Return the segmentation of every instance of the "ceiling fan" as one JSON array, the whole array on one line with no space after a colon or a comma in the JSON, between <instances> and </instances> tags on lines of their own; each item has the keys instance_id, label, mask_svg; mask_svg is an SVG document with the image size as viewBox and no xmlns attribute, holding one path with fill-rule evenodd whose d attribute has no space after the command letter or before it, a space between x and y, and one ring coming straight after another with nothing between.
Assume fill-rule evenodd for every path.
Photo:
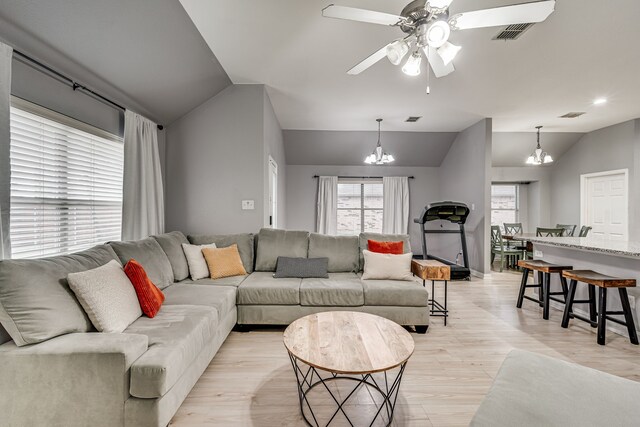
<instances>
[{"instance_id":1,"label":"ceiling fan","mask_svg":"<svg viewBox=\"0 0 640 427\"><path fill-rule=\"evenodd\" d=\"M327 17L398 27L407 35L386 45L350 69L347 73L353 75L359 74L379 61L386 56L392 64L399 65L405 56L410 53L402 68L405 74L413 76L419 75L423 51L436 77L443 77L454 71L453 60L461 48L448 41L451 31L526 23L535 23L544 21L555 9L555 0L538 1L461 13L449 16L449 7L453 0L414 0L407 5L399 15L342 6L330 5L322 10L322 16Z\"/></svg>"}]
</instances>

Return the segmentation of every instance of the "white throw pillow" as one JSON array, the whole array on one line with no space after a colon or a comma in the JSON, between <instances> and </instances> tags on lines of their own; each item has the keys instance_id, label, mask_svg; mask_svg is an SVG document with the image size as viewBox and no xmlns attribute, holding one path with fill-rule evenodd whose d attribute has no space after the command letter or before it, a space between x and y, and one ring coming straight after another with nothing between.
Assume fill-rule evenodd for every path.
<instances>
[{"instance_id":1,"label":"white throw pillow","mask_svg":"<svg viewBox=\"0 0 640 427\"><path fill-rule=\"evenodd\" d=\"M190 276L192 280L196 280L204 278L210 277L210 274L207 263L202 252L202 249L207 248L217 248L215 243L203 245L195 245L182 243L182 247L188 264Z\"/></svg>"},{"instance_id":2,"label":"white throw pillow","mask_svg":"<svg viewBox=\"0 0 640 427\"><path fill-rule=\"evenodd\" d=\"M368 250L363 250L364 260L364 269L362 277L363 280L380 280L384 279L393 280L403 280L410 281L414 280L411 271L411 267L412 253L408 253L400 255L387 254L372 252Z\"/></svg>"},{"instance_id":3,"label":"white throw pillow","mask_svg":"<svg viewBox=\"0 0 640 427\"><path fill-rule=\"evenodd\" d=\"M127 327L143 314L134 288L118 261L113 260L102 266L88 271L68 274L67 278L69 285L95 327L99 332L116 333L123 332Z\"/></svg>"}]
</instances>

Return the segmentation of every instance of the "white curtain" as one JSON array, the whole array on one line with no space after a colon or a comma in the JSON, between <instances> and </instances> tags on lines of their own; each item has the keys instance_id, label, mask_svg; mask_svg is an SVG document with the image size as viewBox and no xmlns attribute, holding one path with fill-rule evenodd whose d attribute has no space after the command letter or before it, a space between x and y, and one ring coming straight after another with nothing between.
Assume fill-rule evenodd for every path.
<instances>
[{"instance_id":1,"label":"white curtain","mask_svg":"<svg viewBox=\"0 0 640 427\"><path fill-rule=\"evenodd\" d=\"M322 234L335 235L337 232L337 192L338 176L320 176L318 180L317 218L317 232Z\"/></svg>"},{"instance_id":2,"label":"white curtain","mask_svg":"<svg viewBox=\"0 0 640 427\"><path fill-rule=\"evenodd\" d=\"M12 59L13 49L9 46L0 42L0 259L11 258L11 247L9 235L10 225L10 116Z\"/></svg>"},{"instance_id":3,"label":"white curtain","mask_svg":"<svg viewBox=\"0 0 640 427\"><path fill-rule=\"evenodd\" d=\"M122 229L122 240L135 240L164 232L164 197L158 143L157 124L127 109L125 116L124 149L123 204Z\"/></svg>"},{"instance_id":4,"label":"white curtain","mask_svg":"<svg viewBox=\"0 0 640 427\"><path fill-rule=\"evenodd\" d=\"M408 177L383 177L383 233L390 234L406 234L408 231L409 217L409 190Z\"/></svg>"}]
</instances>

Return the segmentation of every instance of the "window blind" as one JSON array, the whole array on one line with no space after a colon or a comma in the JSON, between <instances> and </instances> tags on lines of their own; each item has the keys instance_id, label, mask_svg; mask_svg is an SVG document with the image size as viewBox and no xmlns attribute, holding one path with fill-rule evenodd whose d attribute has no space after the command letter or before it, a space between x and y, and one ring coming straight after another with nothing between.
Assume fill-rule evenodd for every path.
<instances>
[{"instance_id":1,"label":"window blind","mask_svg":"<svg viewBox=\"0 0 640 427\"><path fill-rule=\"evenodd\" d=\"M10 233L13 258L31 258L69 253L85 249L110 240L119 240L121 235L123 160L123 144L121 139L105 132L38 106L20 100L12 103L10 115L11 140L10 145L11 179Z\"/></svg>"}]
</instances>

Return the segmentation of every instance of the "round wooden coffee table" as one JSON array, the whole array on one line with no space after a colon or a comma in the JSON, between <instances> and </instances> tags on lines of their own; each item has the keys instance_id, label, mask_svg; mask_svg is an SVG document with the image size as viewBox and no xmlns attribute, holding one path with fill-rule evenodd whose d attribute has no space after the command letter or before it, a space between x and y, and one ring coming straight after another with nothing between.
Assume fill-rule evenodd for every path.
<instances>
[{"instance_id":1,"label":"round wooden coffee table","mask_svg":"<svg viewBox=\"0 0 640 427\"><path fill-rule=\"evenodd\" d=\"M403 373L407 362L414 350L415 345L412 337L403 327L387 319L374 315L364 313L344 311L316 313L299 319L289 325L284 333L284 342L289 354L298 385L300 409L305 420L311 426L329 425L338 418L345 418L349 425L355 425L347 414L344 406L361 387L366 387L372 392L382 398L382 402L376 402L377 412L365 425L372 425L382 419L385 425L390 425ZM324 401L336 406L335 411L329 411L326 421L315 412L309 395L316 387L329 398ZM349 390L337 392L330 387L331 383L339 381L353 383Z\"/></svg>"}]
</instances>

